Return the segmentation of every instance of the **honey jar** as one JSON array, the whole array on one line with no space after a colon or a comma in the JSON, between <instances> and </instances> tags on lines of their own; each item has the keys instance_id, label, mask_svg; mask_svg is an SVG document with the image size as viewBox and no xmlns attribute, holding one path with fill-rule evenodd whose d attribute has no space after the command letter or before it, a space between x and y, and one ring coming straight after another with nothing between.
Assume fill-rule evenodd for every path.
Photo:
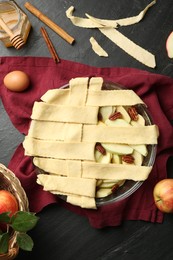
<instances>
[{"instance_id":1,"label":"honey jar","mask_svg":"<svg viewBox=\"0 0 173 260\"><path fill-rule=\"evenodd\" d=\"M29 20L27 16L23 11L16 3L15 1L11 0L9 1L0 1L0 18L5 22L8 27L12 32L15 35L20 35L21 37L24 41L26 43L31 27L30 21ZM10 47L13 45L8 34L3 30L1 26L0 27L0 40L3 42L6 47Z\"/></svg>"}]
</instances>

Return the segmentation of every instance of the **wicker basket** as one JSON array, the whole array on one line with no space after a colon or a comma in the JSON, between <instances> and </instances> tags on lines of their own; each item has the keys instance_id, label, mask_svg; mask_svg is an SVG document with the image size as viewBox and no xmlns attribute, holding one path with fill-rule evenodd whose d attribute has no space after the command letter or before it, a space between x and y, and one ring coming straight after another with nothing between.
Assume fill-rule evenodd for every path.
<instances>
[{"instance_id":1,"label":"wicker basket","mask_svg":"<svg viewBox=\"0 0 173 260\"><path fill-rule=\"evenodd\" d=\"M29 211L29 205L27 197L25 192L21 185L21 184L19 180L12 171L11 171L4 166L5 165L0 164L0 190L7 190L11 192L16 198L18 202L20 211ZM10 260L14 259L17 255L19 251L19 247L17 246L15 242L16 240L16 232L14 232L11 236L9 246L9 250L7 254L0 254L0 260Z\"/></svg>"}]
</instances>

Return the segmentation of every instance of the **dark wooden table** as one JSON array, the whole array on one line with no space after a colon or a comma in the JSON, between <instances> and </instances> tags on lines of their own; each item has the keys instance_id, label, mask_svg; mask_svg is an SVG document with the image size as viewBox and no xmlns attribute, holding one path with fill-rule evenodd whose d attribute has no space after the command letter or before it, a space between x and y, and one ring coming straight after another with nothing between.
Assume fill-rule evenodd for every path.
<instances>
[{"instance_id":1,"label":"dark wooden table","mask_svg":"<svg viewBox=\"0 0 173 260\"><path fill-rule=\"evenodd\" d=\"M84 17L85 12L97 17L109 19L121 18L136 15L151 1L147 0L98 0L82 0L78 1L72 0L53 0L49 1L43 0L34 0L30 2L71 34L77 40L72 47L51 30L47 28L49 34L60 57L63 59L75 61L94 66L103 67L131 67L169 76L173 78L173 60L168 58L165 46L167 37L173 29L173 5L172 0L158 1L147 13L145 17L140 23L122 28L121 31L128 37L151 52L156 56L157 68L151 69L143 65L128 55L105 37L97 30L85 29L76 27L66 18L65 11L72 5L76 8L75 15ZM87 219L56 205L50 205L38 214L41 218L35 229L30 232L35 244L32 252L25 252L21 250L17 258L19 260L35 259L66 260L76 259L83 260L95 260L99 259L106 260L132 260L136 259L140 260L149 259L156 260L163 259L168 260L173 259L173 245L172 241L173 215L165 215L163 224L154 224L142 221L127 221L118 227L109 227L99 230L92 228L89 224ZM17 4L26 12L32 24L32 28L26 46L18 52L13 48L6 48L0 42L0 56L50 56L41 36L40 28L44 24L25 9L23 0L16 0ZM12 125L0 100L0 162L7 166L14 151L23 138ZM99 57L92 51L89 41L90 36L94 36L101 41L102 45L109 53L109 58L104 58ZM173 163L171 159L168 162L168 176L171 176L171 169L173 169Z\"/></svg>"}]
</instances>

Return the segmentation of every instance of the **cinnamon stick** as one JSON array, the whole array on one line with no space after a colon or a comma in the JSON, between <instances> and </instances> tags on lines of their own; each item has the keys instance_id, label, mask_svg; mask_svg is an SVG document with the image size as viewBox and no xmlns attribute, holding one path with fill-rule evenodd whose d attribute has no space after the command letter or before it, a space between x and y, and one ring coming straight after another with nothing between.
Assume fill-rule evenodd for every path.
<instances>
[{"instance_id":1,"label":"cinnamon stick","mask_svg":"<svg viewBox=\"0 0 173 260\"><path fill-rule=\"evenodd\" d=\"M60 62L60 60L51 41L45 28L41 27L40 30L44 39L49 50L51 55L55 62L56 63Z\"/></svg>"},{"instance_id":2,"label":"cinnamon stick","mask_svg":"<svg viewBox=\"0 0 173 260\"><path fill-rule=\"evenodd\" d=\"M53 30L60 36L70 44L71 44L76 40L71 36L55 23L49 18L36 8L28 2L26 2L24 6L25 6L27 10L28 10L44 23L48 26Z\"/></svg>"}]
</instances>

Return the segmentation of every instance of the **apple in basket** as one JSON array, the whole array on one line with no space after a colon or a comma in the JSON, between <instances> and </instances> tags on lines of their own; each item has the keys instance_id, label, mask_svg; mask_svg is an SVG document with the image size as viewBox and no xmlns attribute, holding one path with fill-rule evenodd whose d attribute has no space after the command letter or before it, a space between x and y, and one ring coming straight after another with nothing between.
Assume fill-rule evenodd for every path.
<instances>
[{"instance_id":1,"label":"apple in basket","mask_svg":"<svg viewBox=\"0 0 173 260\"><path fill-rule=\"evenodd\" d=\"M173 213L173 179L164 179L156 183L156 184L153 191L154 200L156 205L159 210L165 213Z\"/></svg>"},{"instance_id":2,"label":"apple in basket","mask_svg":"<svg viewBox=\"0 0 173 260\"><path fill-rule=\"evenodd\" d=\"M0 214L7 212L9 212L9 216L11 217L13 215L17 212L19 208L17 200L14 195L10 192L6 190L0 190ZM4 231L6 229L6 225L5 223L1 223L0 225L0 229Z\"/></svg>"},{"instance_id":3,"label":"apple in basket","mask_svg":"<svg viewBox=\"0 0 173 260\"><path fill-rule=\"evenodd\" d=\"M5 212L9 212L10 213L9 215L11 216L17 212L19 207L18 208L18 204L17 200L14 195L10 192L6 190L0 190L0 214Z\"/></svg>"}]
</instances>

